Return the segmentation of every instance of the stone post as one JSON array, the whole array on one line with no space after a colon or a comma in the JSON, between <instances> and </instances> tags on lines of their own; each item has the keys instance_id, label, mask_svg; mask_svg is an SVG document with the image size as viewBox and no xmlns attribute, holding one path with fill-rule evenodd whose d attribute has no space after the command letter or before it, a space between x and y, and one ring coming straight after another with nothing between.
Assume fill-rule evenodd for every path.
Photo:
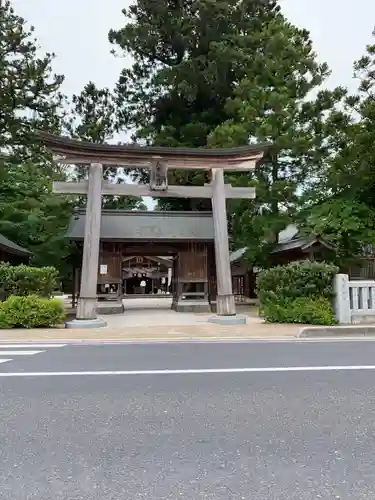
<instances>
[{"instance_id":1,"label":"stone post","mask_svg":"<svg viewBox=\"0 0 375 500\"><path fill-rule=\"evenodd\" d=\"M351 322L350 295L349 297L349 279L347 274L337 274L334 279L334 291L335 295L334 300L334 310L336 318L339 324L350 324Z\"/></svg>"}]
</instances>

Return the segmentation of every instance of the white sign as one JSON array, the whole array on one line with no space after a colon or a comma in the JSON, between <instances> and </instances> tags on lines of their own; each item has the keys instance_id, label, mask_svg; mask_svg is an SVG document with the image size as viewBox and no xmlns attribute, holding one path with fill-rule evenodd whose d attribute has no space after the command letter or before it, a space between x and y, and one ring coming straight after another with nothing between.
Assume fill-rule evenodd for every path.
<instances>
[{"instance_id":1,"label":"white sign","mask_svg":"<svg viewBox=\"0 0 375 500\"><path fill-rule=\"evenodd\" d=\"M107 265L100 265L100 274L102 275L106 275L107 273Z\"/></svg>"}]
</instances>

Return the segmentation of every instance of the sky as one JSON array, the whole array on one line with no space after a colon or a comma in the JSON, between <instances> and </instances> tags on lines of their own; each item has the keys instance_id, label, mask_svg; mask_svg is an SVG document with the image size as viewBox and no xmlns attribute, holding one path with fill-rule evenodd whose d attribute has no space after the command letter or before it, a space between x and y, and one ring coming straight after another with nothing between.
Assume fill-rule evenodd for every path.
<instances>
[{"instance_id":1,"label":"sky","mask_svg":"<svg viewBox=\"0 0 375 500\"><path fill-rule=\"evenodd\" d=\"M79 92L88 81L92 80L99 86L112 87L116 81L122 67L130 62L120 58L116 58L110 54L111 46L108 41L108 30L120 27L125 23L121 10L130 4L132 0L65 0L61 3L54 0L13 0L12 2L18 13L36 28L36 35L44 51L55 52L57 56L54 67L55 71L65 75L64 91L68 95ZM327 62L332 71L328 86L345 85L355 90L355 83L352 79L352 62L363 54L365 45L371 41L371 33L375 24L375 0L280 0L283 11L289 20L298 26L309 30L320 60Z\"/></svg>"},{"instance_id":2,"label":"sky","mask_svg":"<svg viewBox=\"0 0 375 500\"><path fill-rule=\"evenodd\" d=\"M85 84L91 80L101 87L113 87L122 68L131 62L110 54L111 46L108 41L108 31L123 26L125 18L120 11L133 2L129 0L65 0L61 3L54 0L11 0L18 14L35 27L35 34L43 50L56 53L54 68L55 72L65 75L63 90L65 94L79 93ZM371 43L371 34L375 24L375 0L279 0L286 17L294 24L310 31L314 46L320 60L327 62L333 72L326 86L333 87L339 85L348 86L354 93L357 84L352 77L352 63L364 53L366 44Z\"/></svg>"}]
</instances>

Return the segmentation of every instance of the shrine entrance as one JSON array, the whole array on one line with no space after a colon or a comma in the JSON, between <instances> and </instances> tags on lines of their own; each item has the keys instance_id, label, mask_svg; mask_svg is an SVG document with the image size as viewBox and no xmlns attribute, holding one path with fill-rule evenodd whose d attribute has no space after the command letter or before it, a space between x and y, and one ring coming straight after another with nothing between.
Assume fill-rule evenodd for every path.
<instances>
[{"instance_id":1,"label":"shrine entrance","mask_svg":"<svg viewBox=\"0 0 375 500\"><path fill-rule=\"evenodd\" d=\"M207 312L216 311L216 290L214 246L214 226L211 212L135 212L116 210L103 210L101 218L102 233L99 245L99 264L97 284L97 295L100 301L112 301L138 297L159 298L167 296L172 298L172 308L176 311ZM86 221L86 213L82 211L75 214L70 223L67 238L76 244L83 254L84 233ZM80 287L78 283L72 296L78 297ZM81 275L80 269L76 269L74 274Z\"/></svg>"},{"instance_id":2,"label":"shrine entrance","mask_svg":"<svg viewBox=\"0 0 375 500\"><path fill-rule=\"evenodd\" d=\"M126 297L129 295L138 296L142 295L151 296L166 294L170 293L172 274L173 257L153 256L128 256L126 255L122 257L122 296Z\"/></svg>"},{"instance_id":3,"label":"shrine entrance","mask_svg":"<svg viewBox=\"0 0 375 500\"><path fill-rule=\"evenodd\" d=\"M98 273L105 276L106 264L101 262L104 256L100 246L103 241L125 243L132 255L138 255L130 248L136 239L138 246L143 242L143 247L138 251L143 255L151 255L146 246L156 241L168 245L170 253L178 257L174 259L173 274L177 280L173 288L173 308L179 309L182 297L203 295L205 301L210 302L210 296L215 295L215 307L218 317L212 318L213 322L229 324L246 324L246 318L237 317L232 285L226 207L226 198L255 199L255 189L251 187L234 187L224 182L224 170L235 171L252 170L263 156L265 145L249 145L237 148L221 149L170 148L164 147L143 147L136 145L114 145L89 143L41 133L40 137L45 146L56 156L56 160L64 164L89 165L88 181L76 182L54 182L53 189L55 193L87 196L86 212L77 218L81 221L81 237L83 246L79 296L76 319L69 322L68 327L74 328L106 326L106 322L97 316L97 300ZM154 217L167 217L167 226L172 229L170 239L166 238L162 230L147 220L153 212L149 212L138 229L134 230L134 220L141 222L142 212L128 212L127 224L117 222L116 234L129 224L131 231L122 239L117 236L108 236L105 227L105 215L102 211L102 195L122 196L212 199L212 211L206 219L206 225L209 230L200 238L191 219L178 220L178 212L160 212ZM150 185L113 184L103 181L103 165L122 166L126 168L140 168L149 170ZM168 169L180 169L204 170L210 173L211 182L202 186L188 186L168 185ZM184 212L192 217L201 217L202 212ZM121 258L118 251L114 259L117 263ZM121 276L112 277L121 281ZM165 254L159 251L156 255Z\"/></svg>"}]
</instances>

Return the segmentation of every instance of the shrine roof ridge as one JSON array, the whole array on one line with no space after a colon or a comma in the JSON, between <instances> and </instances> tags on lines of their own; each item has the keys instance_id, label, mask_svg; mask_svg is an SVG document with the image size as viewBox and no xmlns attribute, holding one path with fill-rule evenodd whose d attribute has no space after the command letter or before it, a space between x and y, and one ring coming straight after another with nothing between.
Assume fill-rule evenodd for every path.
<instances>
[{"instance_id":1,"label":"shrine roof ridge","mask_svg":"<svg viewBox=\"0 0 375 500\"><path fill-rule=\"evenodd\" d=\"M87 157L92 157L94 162L95 155L113 156L113 160L118 155L132 159L137 159L155 156L159 156L167 158L180 157L190 157L196 159L229 158L233 160L237 159L240 160L248 155L253 155L262 153L271 146L268 144L251 144L243 146L228 148L201 148L179 147L147 146L143 146L136 144L119 145L94 143L73 139L66 137L54 135L40 130L39 135L43 144L52 152L63 155L81 155Z\"/></svg>"}]
</instances>

